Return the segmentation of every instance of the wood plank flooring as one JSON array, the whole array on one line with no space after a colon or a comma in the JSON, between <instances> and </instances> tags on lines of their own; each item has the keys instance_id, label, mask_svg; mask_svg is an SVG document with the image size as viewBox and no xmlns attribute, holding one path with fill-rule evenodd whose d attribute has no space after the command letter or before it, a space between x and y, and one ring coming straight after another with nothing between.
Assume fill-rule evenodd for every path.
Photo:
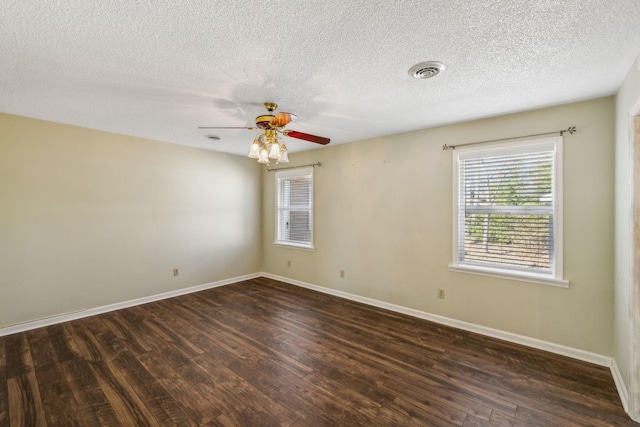
<instances>
[{"instance_id":1,"label":"wood plank flooring","mask_svg":"<svg viewBox=\"0 0 640 427\"><path fill-rule=\"evenodd\" d=\"M608 369L367 306L267 279L261 278L0 338L0 426L488 426L638 426L625 415Z\"/></svg>"}]
</instances>

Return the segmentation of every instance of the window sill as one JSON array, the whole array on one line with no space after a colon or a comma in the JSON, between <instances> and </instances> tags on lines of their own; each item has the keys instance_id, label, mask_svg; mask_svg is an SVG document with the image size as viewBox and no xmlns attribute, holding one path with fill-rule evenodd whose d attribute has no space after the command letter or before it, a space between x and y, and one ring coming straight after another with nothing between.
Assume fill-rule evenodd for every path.
<instances>
[{"instance_id":1,"label":"window sill","mask_svg":"<svg viewBox=\"0 0 640 427\"><path fill-rule=\"evenodd\" d=\"M533 273L519 272L512 272L484 267L461 265L449 265L449 270L455 272L471 274L504 279L520 281L563 288L569 288L569 281L550 277Z\"/></svg>"},{"instance_id":2,"label":"window sill","mask_svg":"<svg viewBox=\"0 0 640 427\"><path fill-rule=\"evenodd\" d=\"M316 250L315 247L311 246L300 245L292 243L277 242L273 242L274 246L282 247L283 248L296 249L308 251L312 251L312 252Z\"/></svg>"}]
</instances>

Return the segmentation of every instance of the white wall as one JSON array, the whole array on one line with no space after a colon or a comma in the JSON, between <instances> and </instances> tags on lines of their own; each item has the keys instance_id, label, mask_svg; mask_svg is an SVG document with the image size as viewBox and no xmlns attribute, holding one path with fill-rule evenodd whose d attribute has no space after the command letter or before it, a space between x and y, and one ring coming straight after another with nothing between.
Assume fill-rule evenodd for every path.
<instances>
[{"instance_id":1,"label":"white wall","mask_svg":"<svg viewBox=\"0 0 640 427\"><path fill-rule=\"evenodd\" d=\"M263 271L277 275L345 292L603 355L612 355L613 301L613 235L614 97L608 97L589 101L413 132L292 154L292 165L323 162L315 171L315 241L317 249L312 252L273 246L274 200L273 173L263 172L264 212ZM565 278L571 281L569 289L450 272L452 237L452 153L441 149L443 144L454 144L560 130L572 125L578 126L578 133L566 137L564 148L564 252ZM437 288L446 289L446 299L437 299ZM339 270L345 270L345 278L339 278Z\"/></svg>"},{"instance_id":2,"label":"white wall","mask_svg":"<svg viewBox=\"0 0 640 427\"><path fill-rule=\"evenodd\" d=\"M4 114L0 114L0 327L110 304L257 272L260 268L261 210L260 167L246 158ZM179 277L172 276L174 266L180 269Z\"/></svg>"},{"instance_id":3,"label":"white wall","mask_svg":"<svg viewBox=\"0 0 640 427\"><path fill-rule=\"evenodd\" d=\"M635 345L636 351L640 351L640 344L634 344L634 335L633 321L637 322L636 333L640 333L640 308L636 306L634 314L632 300L634 278L632 272L633 267L634 203L632 195L633 187L633 168L638 166L633 164L633 153L632 121L634 114L640 114L640 58L630 70L616 97L616 141L615 194L616 198L615 223L615 289L614 312L614 357L624 382L630 394L629 402L632 416L640 420L640 368L633 365L640 362L640 356L635 363L631 355ZM632 375L636 375L636 380L632 381ZM636 206L640 200L635 200Z\"/></svg>"}]
</instances>

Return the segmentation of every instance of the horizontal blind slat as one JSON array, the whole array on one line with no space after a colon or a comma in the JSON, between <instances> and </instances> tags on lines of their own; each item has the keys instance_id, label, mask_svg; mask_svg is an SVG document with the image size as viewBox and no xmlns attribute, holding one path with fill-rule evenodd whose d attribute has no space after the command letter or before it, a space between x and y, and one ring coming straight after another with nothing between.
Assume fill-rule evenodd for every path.
<instances>
[{"instance_id":1,"label":"horizontal blind slat","mask_svg":"<svg viewBox=\"0 0 640 427\"><path fill-rule=\"evenodd\" d=\"M464 262L548 271L552 268L553 216L553 196L552 192L553 166L553 151L524 153L463 159L459 161L459 180L460 186L458 195L459 211L459 259Z\"/></svg>"},{"instance_id":2,"label":"horizontal blind slat","mask_svg":"<svg viewBox=\"0 0 640 427\"><path fill-rule=\"evenodd\" d=\"M277 189L276 212L277 217L276 222L276 241L283 243L291 243L305 245L311 245L312 237L312 191L313 181L312 174L307 172L299 176L288 174L282 177L276 176Z\"/></svg>"}]
</instances>

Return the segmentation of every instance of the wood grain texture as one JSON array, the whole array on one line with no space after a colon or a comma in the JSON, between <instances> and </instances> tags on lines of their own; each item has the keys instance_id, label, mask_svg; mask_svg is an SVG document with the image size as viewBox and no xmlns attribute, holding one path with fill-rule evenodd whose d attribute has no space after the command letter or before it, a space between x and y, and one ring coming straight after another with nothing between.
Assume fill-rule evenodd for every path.
<instances>
[{"instance_id":1,"label":"wood grain texture","mask_svg":"<svg viewBox=\"0 0 640 427\"><path fill-rule=\"evenodd\" d=\"M609 369L349 301L264 278L261 278L0 338L0 426L462 426L635 426L623 411Z\"/></svg>"}]
</instances>

